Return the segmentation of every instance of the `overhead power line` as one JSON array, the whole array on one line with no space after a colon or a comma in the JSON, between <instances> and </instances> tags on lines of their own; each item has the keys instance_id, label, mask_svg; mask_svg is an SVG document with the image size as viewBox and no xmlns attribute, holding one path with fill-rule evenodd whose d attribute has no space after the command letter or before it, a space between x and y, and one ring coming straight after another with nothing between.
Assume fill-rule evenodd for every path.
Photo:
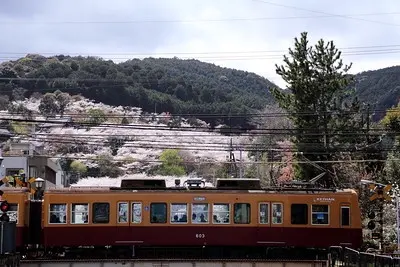
<instances>
[{"instance_id":1,"label":"overhead power line","mask_svg":"<svg viewBox=\"0 0 400 267\"><path fill-rule=\"evenodd\" d=\"M215 56L209 56L181 57L178 59L185 60L214 60L218 61L231 60L270 60L281 59L283 55L278 54L274 55L265 55L262 54L258 55L237 55L229 56L225 55ZM353 51L345 52L347 51L342 52L342 56L351 56L374 55L391 54L395 54L400 52L400 48L396 49L382 49ZM107 57L103 56L102 59L107 60L131 60L136 58L126 56L122 57ZM22 58L17 56L0 56L0 60L8 61L17 60ZM152 57L156 54L147 54L149 55L142 54L141 59L148 57ZM55 55L63 54L68 55L67 53L52 53ZM32 53L27 52L26 54L41 54L36 52ZM33 61L39 61L41 60L31 59ZM90 56L95 56L95 54L91 54ZM84 52L81 56L85 56ZM205 51L203 54L207 54ZM246 53L245 51L240 53ZM164 55L159 53L158 55ZM137 53L136 56L140 56ZM191 54L190 52L186 54ZM163 54L166 55L167 53Z\"/></svg>"},{"instance_id":2,"label":"overhead power line","mask_svg":"<svg viewBox=\"0 0 400 267\"><path fill-rule=\"evenodd\" d=\"M319 117L323 115L374 115L381 114L400 113L400 108L395 108L388 109L371 109L367 110L363 109L357 111L353 110L346 111L342 110L334 110L323 112L300 111L294 112L262 112L262 111L250 113L184 113L180 113L160 114L153 115L152 113L148 113L148 115L140 114L133 115L128 113L135 111L126 110L126 113L120 114L104 114L103 118L110 119L114 118L119 119L125 118L130 119L136 119L153 117L158 120L167 119L173 119L177 117L183 117L187 118L194 117L197 119L216 118L247 118L251 117L256 118L273 118L293 116L303 117ZM16 118L11 116L17 116L26 117L28 113L22 112L14 112L10 111L6 113L0 111L0 120L12 120L21 121L28 120L25 118ZM69 117L76 119L87 118L89 113L78 113L65 111L62 117L57 117L57 119L69 119ZM48 118L44 115L35 112L31 116L41 118L38 122L45 123L63 123L65 122L56 121L56 117L49 116ZM4 93L4 91L0 91L0 93ZM56 89L51 90L55 91Z\"/></svg>"},{"instance_id":3,"label":"overhead power line","mask_svg":"<svg viewBox=\"0 0 400 267\"><path fill-rule=\"evenodd\" d=\"M199 126L195 126L173 127L165 125L155 125L133 124L104 123L100 125L96 123L92 122L71 122L65 123L65 122L41 120L27 119L16 119L7 117L9 118L0 118L0 120L7 121L13 121L25 123L39 123L61 125L59 124L66 125L70 127L79 126L84 127L122 129L131 130L129 129L144 130L161 130L186 132L211 132L218 129L210 129L209 127ZM301 133L305 136L319 136L327 134L320 129L314 127L310 128L275 129L267 128L256 128L256 129L233 127L229 127L224 130L232 130L243 131L247 130L251 131L253 135L260 134L269 134L267 133L276 134L280 133L290 134ZM365 134L365 129L355 129L350 131L330 132L329 135L351 135L355 133L360 134ZM398 133L398 131L389 131L383 128L378 129L376 128L372 131L380 131L391 134Z\"/></svg>"},{"instance_id":4,"label":"overhead power line","mask_svg":"<svg viewBox=\"0 0 400 267\"><path fill-rule=\"evenodd\" d=\"M227 142L212 142L199 143L187 141L178 141L167 143L166 140L128 140L123 143L123 148L135 148L158 149L162 150L170 148L184 150L213 151L244 151L263 152L272 151L285 153L286 152L307 154L320 155L329 155L333 153L361 153L362 155L371 154L381 154L384 152L393 152L397 150L397 148L389 147L380 147L379 151L371 151L367 150L362 147L358 148L354 146L350 147L344 146L338 146L328 149L322 147L318 147L316 143L309 143L307 150L299 150L290 145L279 145L267 146L266 144L258 143L250 143L230 144ZM93 138L90 140L86 140L75 138L56 138L49 136L46 137L34 138L29 137L21 138L25 141L36 142L56 145L54 146L65 145L77 146L100 147L104 147L105 144L111 146L106 139Z\"/></svg>"},{"instance_id":5,"label":"overhead power line","mask_svg":"<svg viewBox=\"0 0 400 267\"><path fill-rule=\"evenodd\" d=\"M58 55L63 54L73 56L110 56L104 59L117 59L121 60L128 59L134 59L127 56L148 57L167 55L218 55L216 56L196 56L196 59L242 59L253 58L270 59L281 58L283 53L288 52L285 50L250 50L248 51L219 51L197 52L134 52L130 51L122 52L113 52L105 53L101 52L97 53L77 52L68 51L64 52L60 51L51 52L47 51L31 51L27 52L9 51L0 51L0 59L5 60L19 59L18 55L36 54L45 55ZM396 53L400 52L400 44L393 44L391 45L382 45L360 46L356 46L342 47L337 49L341 50L343 55L364 55L375 54ZM180 57L180 59L192 59L192 57ZM42 61L38 59L30 59L34 61ZM125 56L123 57L115 57L117 56ZM271 55L270 53L276 53Z\"/></svg>"},{"instance_id":6,"label":"overhead power line","mask_svg":"<svg viewBox=\"0 0 400 267\"><path fill-rule=\"evenodd\" d=\"M299 160L285 161L270 161L266 162L260 161L253 162L249 161L244 161L240 162L236 161L236 163L244 164L257 165L275 165L298 164L308 164L313 163L324 164L347 163L349 164L354 163L360 163L383 162L400 162L400 158L387 158L389 159L381 160L376 159L356 160L351 159L347 160L311 160L303 161ZM87 160L98 161L102 159L94 157L75 157L59 155L35 155L35 157L54 158L66 159L77 160ZM182 163L205 164L233 164L233 161L207 161L182 161ZM162 160L155 160L137 159L136 162L147 163L162 163ZM115 159L111 162L126 162L131 160Z\"/></svg>"},{"instance_id":7,"label":"overhead power line","mask_svg":"<svg viewBox=\"0 0 400 267\"><path fill-rule=\"evenodd\" d=\"M204 142L204 139L209 138L218 139L224 136L220 135L211 135L189 134L166 134L162 133L152 134L145 133L139 134L134 133L126 134L113 133L103 134L93 133L91 132L87 134L71 133L43 133L40 132L32 134L23 135L19 135L20 138L26 138L30 137L38 140L42 138L46 139L63 140L84 141L89 139L94 140L98 139L100 141L108 142L108 138L114 138L126 140L129 142L143 141L158 142L175 141L180 140L186 138L192 138L201 137L202 141L201 144L228 144L225 142L221 142L215 141L211 143L209 142ZM276 144L277 145L251 142L250 144L254 145L266 145L270 147L286 147L290 148L292 145L288 145ZM369 137L380 137L384 134L378 133L369 132ZM297 144L312 146L321 145L312 142L308 143L306 142L302 142ZM140 139L143 138L150 138L155 136L159 140L149 139ZM351 135L365 135L365 133L357 133L355 132ZM242 134L237 137L254 136L250 135ZM235 146L240 146L240 144L232 144ZM229 137L230 136L225 136L228 140ZM169 138L174 138L171 140L167 139Z\"/></svg>"},{"instance_id":8,"label":"overhead power line","mask_svg":"<svg viewBox=\"0 0 400 267\"><path fill-rule=\"evenodd\" d=\"M190 55L213 54L239 54L262 53L280 53L287 52L287 50L250 50L246 51L219 51L197 52L136 52L129 51L123 52L110 52L104 53L102 52L98 53L76 52L52 52L46 51L32 52L26 52L0 51L0 55L19 55L34 54L47 55L60 54L64 53L70 55L75 55L77 56L82 55L103 56L107 55L110 56L117 55L134 55L138 56L142 55ZM380 45L358 46L338 47L339 50L354 50L365 51L362 49L381 48L386 48L384 49L393 48L400 48L400 44L393 44L389 45Z\"/></svg>"},{"instance_id":9,"label":"overhead power line","mask_svg":"<svg viewBox=\"0 0 400 267\"><path fill-rule=\"evenodd\" d=\"M309 19L313 19L332 18L340 16L349 17L358 17L379 16L396 15L400 14L400 12L376 12L374 13L366 13L344 14L326 14L314 16L290 16L268 17L238 17L226 18L204 19L197 19L187 20L171 19L167 20L151 19L131 20L109 21L90 21L86 20L76 21L71 20L69 21L39 21L35 20L27 21L18 20L8 21L0 21L0 24L7 25L22 25L26 24L33 25L44 25L48 24L53 25L55 24L60 25L90 24L127 24L162 23L192 23L225 22L245 22L252 21L275 20L286 20Z\"/></svg>"},{"instance_id":10,"label":"overhead power line","mask_svg":"<svg viewBox=\"0 0 400 267\"><path fill-rule=\"evenodd\" d=\"M379 21L372 20L368 19L358 18L350 15L336 14L331 13L322 11L308 9L306 8L296 6L281 4L264 0L253 0L251 1L258 2L259 2L270 5L282 7L291 9L303 11L331 16L347 19L362 21L367 22L378 24L393 26L397 26L396 27L400 26L400 24L391 23Z\"/></svg>"}]
</instances>

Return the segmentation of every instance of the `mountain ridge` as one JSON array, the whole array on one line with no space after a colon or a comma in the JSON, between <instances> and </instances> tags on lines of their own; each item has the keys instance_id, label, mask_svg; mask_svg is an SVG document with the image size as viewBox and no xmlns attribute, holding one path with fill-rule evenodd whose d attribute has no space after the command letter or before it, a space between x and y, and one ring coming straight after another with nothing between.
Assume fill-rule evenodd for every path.
<instances>
[{"instance_id":1,"label":"mountain ridge","mask_svg":"<svg viewBox=\"0 0 400 267\"><path fill-rule=\"evenodd\" d=\"M356 81L355 84L355 91L360 101L370 104L372 110L376 111L372 118L376 121L383 118L386 112L385 111L390 108L398 105L400 98L400 65L396 66L392 66L375 70L370 70L361 72L354 75Z\"/></svg>"},{"instance_id":2,"label":"mountain ridge","mask_svg":"<svg viewBox=\"0 0 400 267\"><path fill-rule=\"evenodd\" d=\"M203 119L215 126L222 123L232 126L250 127L249 117L218 118L213 114L249 114L264 109L268 104L273 104L274 100L268 89L272 86L277 86L264 77L250 72L223 67L193 59L161 58L134 59L119 63L115 63L110 60L104 60L100 58L79 56L75 57L61 55L52 57L31 54L17 60L1 63L0 78L23 78L19 80L0 80L0 93L7 94L12 98L10 91L20 88L25 89L24 96L28 97L35 92L46 92L59 89L74 94L81 94L85 97L111 105L119 105L140 107L147 112L168 112L176 114L192 114L196 116L204 114L209 116Z\"/></svg>"},{"instance_id":3,"label":"mountain ridge","mask_svg":"<svg viewBox=\"0 0 400 267\"><path fill-rule=\"evenodd\" d=\"M141 107L146 112L168 112L176 114L191 114L210 123L212 127L222 123L232 127L252 128L248 115L238 119L234 114L250 114L258 112L270 105L277 104L268 89L273 86L284 90L264 77L252 72L225 67L195 59L157 58L132 59L117 63L97 57L70 56L60 55L48 57L36 54L29 54L19 59L0 63L0 94L5 94L12 97L12 90L23 89L23 95L28 97L35 92L50 92L58 89L74 94L81 94L86 97L103 103L116 106L120 105ZM400 66L392 66L384 68L365 71L352 75L355 79L355 93L362 102L369 103L372 109L385 110L398 104L400 93ZM374 115L374 120L380 120L384 115L384 111ZM24 78L18 81L7 81L6 78ZM215 115L224 114L224 119Z\"/></svg>"}]
</instances>

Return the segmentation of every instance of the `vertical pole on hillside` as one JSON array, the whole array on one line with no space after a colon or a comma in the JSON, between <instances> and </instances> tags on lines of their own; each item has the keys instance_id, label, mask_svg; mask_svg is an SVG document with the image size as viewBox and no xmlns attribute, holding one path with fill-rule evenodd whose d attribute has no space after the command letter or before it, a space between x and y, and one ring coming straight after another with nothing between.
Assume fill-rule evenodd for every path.
<instances>
[{"instance_id":1,"label":"vertical pole on hillside","mask_svg":"<svg viewBox=\"0 0 400 267\"><path fill-rule=\"evenodd\" d=\"M272 138L269 138L269 147L270 151L268 152L267 153L267 161L269 161L269 177L267 178L268 180L268 186L277 186L277 180L274 174L274 151L275 151L272 146ZM267 177L267 174L266 175Z\"/></svg>"},{"instance_id":2,"label":"vertical pole on hillside","mask_svg":"<svg viewBox=\"0 0 400 267\"><path fill-rule=\"evenodd\" d=\"M270 168L269 172L270 172L269 176L268 185L271 186L271 185L276 186L278 185L277 179L275 179L273 161L274 163L274 150L271 150L271 159Z\"/></svg>"},{"instance_id":3,"label":"vertical pole on hillside","mask_svg":"<svg viewBox=\"0 0 400 267\"><path fill-rule=\"evenodd\" d=\"M397 233L397 251L400 251L400 211L399 202L400 198L396 196L396 211L397 227L396 231Z\"/></svg>"},{"instance_id":4,"label":"vertical pole on hillside","mask_svg":"<svg viewBox=\"0 0 400 267\"><path fill-rule=\"evenodd\" d=\"M2 148L0 148L0 179L3 179L6 175L6 174L5 172L3 176L3 167L2 169L3 163L3 159L4 159L2 155Z\"/></svg>"},{"instance_id":5,"label":"vertical pole on hillside","mask_svg":"<svg viewBox=\"0 0 400 267\"><path fill-rule=\"evenodd\" d=\"M260 157L260 151L257 151L256 156L256 162L257 174L257 178L261 180L260 173L260 165L259 161Z\"/></svg>"},{"instance_id":6,"label":"vertical pole on hillside","mask_svg":"<svg viewBox=\"0 0 400 267\"><path fill-rule=\"evenodd\" d=\"M233 159L234 161L233 154L233 150L232 137L230 140L229 158L230 165L229 166L229 175L231 176L230 179L233 175L234 171L234 167L233 163L234 165Z\"/></svg>"},{"instance_id":7,"label":"vertical pole on hillside","mask_svg":"<svg viewBox=\"0 0 400 267\"><path fill-rule=\"evenodd\" d=\"M239 174L239 178L243 178L242 169L243 165L242 160L242 149L240 146L240 153L239 151L240 155L240 161Z\"/></svg>"},{"instance_id":8,"label":"vertical pole on hillside","mask_svg":"<svg viewBox=\"0 0 400 267\"><path fill-rule=\"evenodd\" d=\"M384 249L383 244L384 240L383 233L384 224L383 220L384 204L384 198L381 198L380 201L380 226L381 224L380 231L380 249L383 254L383 247Z\"/></svg>"},{"instance_id":9,"label":"vertical pole on hillside","mask_svg":"<svg viewBox=\"0 0 400 267\"><path fill-rule=\"evenodd\" d=\"M367 139L367 144L369 144L369 139L370 123L370 104L367 104L367 119L366 117L367 121L367 131L366 135Z\"/></svg>"}]
</instances>

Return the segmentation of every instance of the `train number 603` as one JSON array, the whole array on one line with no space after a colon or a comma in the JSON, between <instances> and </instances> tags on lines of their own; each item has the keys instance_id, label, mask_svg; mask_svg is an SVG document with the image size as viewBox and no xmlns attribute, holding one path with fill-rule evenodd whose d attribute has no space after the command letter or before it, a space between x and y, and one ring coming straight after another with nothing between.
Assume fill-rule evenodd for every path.
<instances>
[{"instance_id":1,"label":"train number 603","mask_svg":"<svg viewBox=\"0 0 400 267\"><path fill-rule=\"evenodd\" d=\"M195 238L205 238L205 234L203 233L199 234L194 235L197 237Z\"/></svg>"}]
</instances>

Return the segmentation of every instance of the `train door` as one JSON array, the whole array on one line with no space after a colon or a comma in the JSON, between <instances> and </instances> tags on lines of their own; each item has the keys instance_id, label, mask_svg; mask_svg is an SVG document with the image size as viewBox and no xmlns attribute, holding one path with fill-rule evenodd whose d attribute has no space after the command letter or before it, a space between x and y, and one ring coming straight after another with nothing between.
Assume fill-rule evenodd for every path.
<instances>
[{"instance_id":1,"label":"train door","mask_svg":"<svg viewBox=\"0 0 400 267\"><path fill-rule=\"evenodd\" d=\"M130 220L130 201L119 201L117 204L117 216L116 220L117 224L117 230L116 243L122 245L126 245L126 242L129 241Z\"/></svg>"},{"instance_id":2,"label":"train door","mask_svg":"<svg viewBox=\"0 0 400 267\"><path fill-rule=\"evenodd\" d=\"M351 228L351 207L350 203L340 203L340 208L339 212L340 212L339 216L340 220L340 228L344 229L348 229ZM352 242L350 241L352 240L351 233L346 231L347 234L344 234L340 236L346 237L347 240L342 240L342 243L341 243L337 245L346 246L352 246ZM346 230L343 230L343 234L344 232Z\"/></svg>"},{"instance_id":3,"label":"train door","mask_svg":"<svg viewBox=\"0 0 400 267\"><path fill-rule=\"evenodd\" d=\"M140 225L142 225L142 202L138 201L127 201L119 201L117 204L117 243L124 245L135 245L143 242L142 238L142 234L140 230Z\"/></svg>"},{"instance_id":4,"label":"train door","mask_svg":"<svg viewBox=\"0 0 400 267\"><path fill-rule=\"evenodd\" d=\"M142 202L138 201L121 201L116 205L118 205L117 210L118 211L117 218L117 228L118 238L122 243L132 245L143 242L142 238L142 234L140 230L140 226L142 225Z\"/></svg>"},{"instance_id":5,"label":"train door","mask_svg":"<svg viewBox=\"0 0 400 267\"><path fill-rule=\"evenodd\" d=\"M271 202L259 202L258 204L257 211L258 209L257 216L257 238L256 236L257 243L263 245L267 243L269 239L268 237L271 227L270 229L271 223Z\"/></svg>"}]
</instances>

